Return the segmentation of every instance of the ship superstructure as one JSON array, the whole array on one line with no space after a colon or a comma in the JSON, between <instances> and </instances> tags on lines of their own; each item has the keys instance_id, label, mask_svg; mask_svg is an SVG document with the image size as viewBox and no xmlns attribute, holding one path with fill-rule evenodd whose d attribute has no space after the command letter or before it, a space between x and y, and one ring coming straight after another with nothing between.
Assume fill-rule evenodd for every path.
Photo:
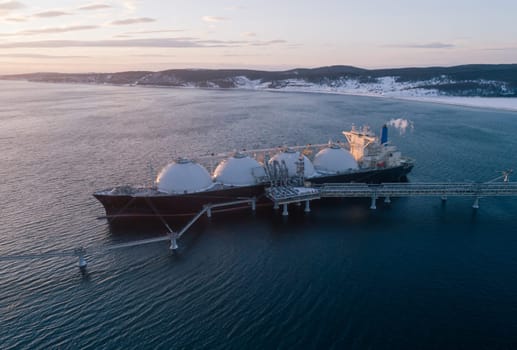
<instances>
[{"instance_id":1,"label":"ship superstructure","mask_svg":"<svg viewBox=\"0 0 517 350\"><path fill-rule=\"evenodd\" d=\"M385 124L382 128L380 140L367 125L360 130L356 130L353 126L351 131L343 131L343 134L347 139L350 148L350 152L361 168L373 168L398 166L403 160L401 153L396 146L392 145L388 142L388 129Z\"/></svg>"}]
</instances>

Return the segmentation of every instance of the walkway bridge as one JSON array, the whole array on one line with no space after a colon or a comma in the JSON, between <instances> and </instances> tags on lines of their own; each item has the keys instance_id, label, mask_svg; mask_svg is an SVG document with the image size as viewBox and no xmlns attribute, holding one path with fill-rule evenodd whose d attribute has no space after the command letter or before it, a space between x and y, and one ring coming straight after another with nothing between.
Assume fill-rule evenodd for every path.
<instances>
[{"instance_id":1,"label":"walkway bridge","mask_svg":"<svg viewBox=\"0 0 517 350\"><path fill-rule=\"evenodd\" d=\"M461 182L453 183L450 182L446 183L385 183L377 184L355 183L335 183L316 185L309 187L296 187L284 186L267 188L266 195L276 206L280 205L284 205L284 210L283 215L287 215L287 204L305 201L306 205L306 211L310 211L309 206L309 201L324 198L334 197L339 198L371 198L371 209L376 209L376 200L382 197L387 204L394 197L440 197L443 201L450 197L470 197L474 198L473 208L479 208L479 199L484 197L505 196L517 196L517 182L489 182L481 183Z\"/></svg>"}]
</instances>

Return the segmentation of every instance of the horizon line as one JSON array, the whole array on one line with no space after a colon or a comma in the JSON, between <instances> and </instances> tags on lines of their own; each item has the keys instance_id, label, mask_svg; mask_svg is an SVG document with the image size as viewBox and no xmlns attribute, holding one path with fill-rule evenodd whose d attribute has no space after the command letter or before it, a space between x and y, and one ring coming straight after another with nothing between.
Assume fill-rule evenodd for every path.
<instances>
[{"instance_id":1,"label":"horizon line","mask_svg":"<svg viewBox=\"0 0 517 350\"><path fill-rule=\"evenodd\" d=\"M448 65L434 65L412 66L396 66L377 68L365 68L357 66L343 64L339 64L319 66L297 67L292 68L274 69L241 68L200 68L196 67L186 68L170 68L162 70L146 70L142 69L114 71L102 71L80 72L69 72L43 71L20 73L16 73L0 74L0 76L10 76L36 74L114 74L134 72L144 72L155 73L173 70L184 71L190 70L195 71L246 71L273 72L284 72L305 69L315 69L339 67L346 67L364 70L366 71L406 69L446 68L452 68L466 66L508 66L517 65L517 62L513 63L471 63Z\"/></svg>"}]
</instances>

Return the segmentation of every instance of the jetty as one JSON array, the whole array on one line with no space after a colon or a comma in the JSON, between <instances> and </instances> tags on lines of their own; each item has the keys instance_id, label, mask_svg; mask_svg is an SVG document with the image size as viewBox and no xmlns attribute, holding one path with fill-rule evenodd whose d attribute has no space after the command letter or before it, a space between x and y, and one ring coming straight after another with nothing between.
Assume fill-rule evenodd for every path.
<instances>
[{"instance_id":1,"label":"jetty","mask_svg":"<svg viewBox=\"0 0 517 350\"><path fill-rule=\"evenodd\" d=\"M392 198L409 197L436 197L445 202L450 197L469 197L473 199L472 206L474 210L479 209L479 202L481 198L494 197L517 197L517 182L510 182L508 176L511 172L503 172L503 181L492 181L480 183L471 182L401 183L382 183L378 184L360 183L337 183L292 185L273 181L270 187L265 188L265 195L271 202L274 209L278 209L282 206L282 216L288 216L288 205L294 203L298 204L305 203L304 211L307 213L311 211L310 206L311 201L327 198L370 198L370 210L375 210L377 201L383 199L385 203L390 204ZM180 230L174 231L157 210L154 214L167 229L168 234L159 237L106 246L79 247L64 251L43 253L0 256L0 261L13 260L27 260L58 257L76 257L78 261L78 267L83 271L87 266L86 255L96 255L115 250L133 247L166 241L170 243L169 248L173 252L179 248L178 241L192 225L205 215L211 218L213 214L212 209L235 206L237 204L249 205L252 211L256 211L257 203L257 198L253 197L213 204L208 203Z\"/></svg>"},{"instance_id":2,"label":"jetty","mask_svg":"<svg viewBox=\"0 0 517 350\"><path fill-rule=\"evenodd\" d=\"M377 184L355 183L336 183L317 185L310 187L281 186L271 187L266 190L266 196L273 202L275 207L283 205L283 215L288 215L287 205L291 203L306 202L306 211L310 211L309 206L310 201L325 198L371 198L370 209L376 209L376 201L383 197L385 203L391 203L391 198L398 197L440 197L443 201L450 197L471 197L475 199L472 206L475 210L479 208L479 199L486 197L517 196L517 182L489 182L481 183L461 182L449 183L385 183Z\"/></svg>"}]
</instances>

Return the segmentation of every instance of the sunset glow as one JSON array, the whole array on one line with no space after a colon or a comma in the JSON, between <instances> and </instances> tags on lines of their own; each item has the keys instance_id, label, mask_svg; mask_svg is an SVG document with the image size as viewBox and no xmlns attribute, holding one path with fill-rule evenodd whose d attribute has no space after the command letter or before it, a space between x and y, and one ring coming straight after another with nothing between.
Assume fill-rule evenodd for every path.
<instances>
[{"instance_id":1,"label":"sunset glow","mask_svg":"<svg viewBox=\"0 0 517 350\"><path fill-rule=\"evenodd\" d=\"M274 70L342 64L368 68L465 64L474 63L514 63L517 56L517 28L514 24L514 15L517 11L517 2L506 0L490 1L491 8L479 1L447 1L419 2L400 0L388 2L367 0L359 2L333 0L322 2L304 0L296 2L245 0L220 1L200 0L188 1L120 0L84 2L57 0L52 1L0 0L0 74L23 73L43 71L76 72L108 72L132 70L159 70L177 68L245 68Z\"/></svg>"}]
</instances>

